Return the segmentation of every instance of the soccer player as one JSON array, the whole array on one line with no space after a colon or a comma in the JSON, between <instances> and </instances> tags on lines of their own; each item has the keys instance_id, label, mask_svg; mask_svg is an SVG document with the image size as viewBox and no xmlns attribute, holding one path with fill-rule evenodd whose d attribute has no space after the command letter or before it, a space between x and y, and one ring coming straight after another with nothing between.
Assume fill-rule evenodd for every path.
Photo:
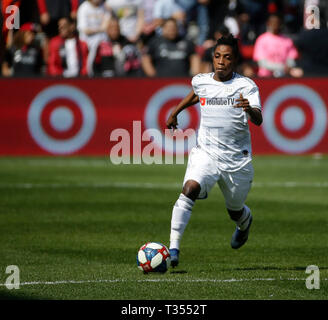
<instances>
[{"instance_id":1,"label":"soccer player","mask_svg":"<svg viewBox=\"0 0 328 320\"><path fill-rule=\"evenodd\" d=\"M186 108L200 102L201 117L196 146L190 152L183 184L183 189L173 208L171 224L170 243L171 267L177 266L179 261L180 243L182 236L190 218L192 209L196 199L205 199L213 186L217 182L225 199L225 204L230 217L237 224L231 240L231 248L238 249L247 241L252 220L251 210L244 204L250 190L253 177L251 143L248 120L259 126L262 122L261 105L258 87L252 80L234 72L239 57L238 40L231 35L218 39L213 51L213 62L214 72L198 74L192 78L192 90L172 111L166 124L169 129L176 129L178 124L177 117L180 112Z\"/></svg>"}]
</instances>

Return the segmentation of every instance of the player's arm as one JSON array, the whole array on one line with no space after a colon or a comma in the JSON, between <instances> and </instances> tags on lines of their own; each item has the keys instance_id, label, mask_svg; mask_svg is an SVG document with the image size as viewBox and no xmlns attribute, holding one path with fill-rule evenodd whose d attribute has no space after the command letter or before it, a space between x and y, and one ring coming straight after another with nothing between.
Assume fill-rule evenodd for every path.
<instances>
[{"instance_id":1,"label":"player's arm","mask_svg":"<svg viewBox=\"0 0 328 320\"><path fill-rule=\"evenodd\" d=\"M240 94L240 98L238 99L236 99L237 104L233 107L238 108L243 108L243 109L250 117L251 122L258 126L260 126L261 125L263 120L261 110L257 108L252 108L249 103L249 100L245 98L244 98L242 94Z\"/></svg>"},{"instance_id":2,"label":"player's arm","mask_svg":"<svg viewBox=\"0 0 328 320\"><path fill-rule=\"evenodd\" d=\"M191 90L189 94L174 108L169 117L166 123L167 127L167 128L172 129L170 128L176 129L178 124L177 119L178 114L183 110L199 102L199 97L195 94L193 90Z\"/></svg>"}]
</instances>

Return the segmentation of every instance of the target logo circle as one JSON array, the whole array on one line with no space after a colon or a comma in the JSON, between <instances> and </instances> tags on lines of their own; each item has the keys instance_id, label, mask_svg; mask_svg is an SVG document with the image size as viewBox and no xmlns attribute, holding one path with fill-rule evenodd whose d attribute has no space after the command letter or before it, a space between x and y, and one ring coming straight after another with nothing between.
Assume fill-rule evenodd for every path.
<instances>
[{"instance_id":1,"label":"target logo circle","mask_svg":"<svg viewBox=\"0 0 328 320\"><path fill-rule=\"evenodd\" d=\"M152 96L146 107L144 117L144 121L146 129L155 129L163 132L166 128L165 123L171 111L190 91L190 86L184 85L170 85L161 89ZM180 113L178 117L178 128L184 130L188 128L196 129L198 127L200 116L199 108L192 106ZM196 134L195 131L187 137L190 140L195 142L193 143L188 143L188 150L185 149L183 144L175 144L171 143L158 145L161 149L165 145L165 151L179 154L183 154L187 151L189 152L196 142ZM165 135L166 139L173 139L172 135ZM156 145L156 140L153 141ZM176 139L180 139L177 136Z\"/></svg>"},{"instance_id":2,"label":"target logo circle","mask_svg":"<svg viewBox=\"0 0 328 320\"><path fill-rule=\"evenodd\" d=\"M54 154L70 154L82 148L89 140L93 134L96 124L96 112L93 104L90 98L83 92L77 88L69 85L54 85L43 90L36 96L30 105L27 118L29 130L33 138L40 147Z\"/></svg>"},{"instance_id":3,"label":"target logo circle","mask_svg":"<svg viewBox=\"0 0 328 320\"><path fill-rule=\"evenodd\" d=\"M263 131L268 140L278 149L288 153L300 153L305 152L315 147L322 140L327 128L327 110L324 102L318 93L304 85L286 85L274 91L267 99L263 111Z\"/></svg>"}]
</instances>

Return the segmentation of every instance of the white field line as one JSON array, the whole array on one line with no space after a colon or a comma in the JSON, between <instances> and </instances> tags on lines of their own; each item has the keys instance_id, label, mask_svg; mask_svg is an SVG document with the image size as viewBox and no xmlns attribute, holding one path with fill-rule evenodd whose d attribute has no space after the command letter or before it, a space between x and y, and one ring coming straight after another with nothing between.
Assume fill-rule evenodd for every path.
<instances>
[{"instance_id":1,"label":"white field line","mask_svg":"<svg viewBox=\"0 0 328 320\"><path fill-rule=\"evenodd\" d=\"M5 189L9 188L18 189L39 189L48 188L52 189L61 188L126 188L157 189L178 189L182 187L182 183L158 183L136 182L116 182L94 183L89 183L0 183L0 189ZM288 181L284 182L253 182L252 187L257 188L324 188L328 188L328 182L299 182Z\"/></svg>"},{"instance_id":2,"label":"white field line","mask_svg":"<svg viewBox=\"0 0 328 320\"><path fill-rule=\"evenodd\" d=\"M305 278L253 278L237 279L233 278L229 279L160 279L141 279L137 280L115 279L111 279L89 280L71 280L49 281L44 281L22 282L19 284L20 286L37 285L51 285L74 284L101 283L118 283L139 282L137 283L144 282L162 282L199 283L203 282L206 283L222 283L243 282L280 281L305 281ZM0 283L0 287L7 286L11 284L6 284ZM321 278L320 281L327 281L328 278Z\"/></svg>"}]
</instances>

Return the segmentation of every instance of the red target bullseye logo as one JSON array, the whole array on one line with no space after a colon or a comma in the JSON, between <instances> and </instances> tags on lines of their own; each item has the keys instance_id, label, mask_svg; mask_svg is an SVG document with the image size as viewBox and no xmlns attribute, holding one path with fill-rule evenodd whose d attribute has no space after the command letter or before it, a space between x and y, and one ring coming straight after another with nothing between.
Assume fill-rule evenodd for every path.
<instances>
[{"instance_id":1,"label":"red target bullseye logo","mask_svg":"<svg viewBox=\"0 0 328 320\"><path fill-rule=\"evenodd\" d=\"M314 119L311 107L308 103L301 99L295 98L290 98L281 103L275 114L275 120L276 126L280 133L285 137L291 139L300 139L307 135L310 131L314 123Z\"/></svg>"},{"instance_id":2,"label":"red target bullseye logo","mask_svg":"<svg viewBox=\"0 0 328 320\"><path fill-rule=\"evenodd\" d=\"M144 121L146 129L155 129L163 133L166 128L166 121L171 111L191 90L189 86L185 85L171 85L163 88L158 91L152 96L147 105L145 110ZM188 143L188 150L185 150L184 144L177 143L174 147L174 143L162 144L162 141L157 143L159 148L165 147L165 151L173 153L182 154L189 151L196 144L196 136L195 131L198 126L200 117L199 108L195 107L190 107L179 114L178 119L178 128L184 130L189 128L194 129L187 137L193 142ZM166 139L174 139L170 135L166 135ZM176 136L177 141L180 136ZM153 141L156 145L156 140ZM181 137L183 140L185 137Z\"/></svg>"},{"instance_id":3,"label":"red target bullseye logo","mask_svg":"<svg viewBox=\"0 0 328 320\"><path fill-rule=\"evenodd\" d=\"M307 86L301 85L287 85L278 89L271 94L266 101L263 111L263 131L270 142L278 149L288 153L298 153L305 152L315 147L320 142L326 131L327 127L327 111L324 103L319 94Z\"/></svg>"},{"instance_id":4,"label":"red target bullseye logo","mask_svg":"<svg viewBox=\"0 0 328 320\"><path fill-rule=\"evenodd\" d=\"M67 154L75 152L83 147L90 139L94 131L96 123L96 115L94 105L88 96L83 92L75 87L67 85L54 85L42 91L35 97L30 106L28 113L28 126L32 136L39 146L51 153L58 154Z\"/></svg>"},{"instance_id":5,"label":"red target bullseye logo","mask_svg":"<svg viewBox=\"0 0 328 320\"><path fill-rule=\"evenodd\" d=\"M56 139L67 139L71 138L78 133L82 126L83 118L81 111L77 105L73 101L66 99L55 99L47 105L44 109L41 115L41 124L47 134L52 137Z\"/></svg>"}]
</instances>

